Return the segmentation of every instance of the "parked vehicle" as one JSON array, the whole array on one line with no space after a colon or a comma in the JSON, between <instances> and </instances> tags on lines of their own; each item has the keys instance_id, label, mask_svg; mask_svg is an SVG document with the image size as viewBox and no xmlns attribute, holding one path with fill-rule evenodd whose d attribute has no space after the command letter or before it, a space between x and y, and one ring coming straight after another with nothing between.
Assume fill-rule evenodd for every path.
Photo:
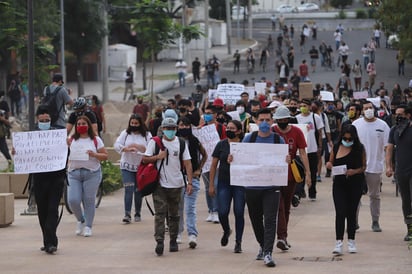
<instances>
[{"instance_id":1,"label":"parked vehicle","mask_svg":"<svg viewBox=\"0 0 412 274\"><path fill-rule=\"evenodd\" d=\"M311 3L305 3L297 7L297 10L300 12L306 12L319 11L319 6L317 4Z\"/></svg>"}]
</instances>

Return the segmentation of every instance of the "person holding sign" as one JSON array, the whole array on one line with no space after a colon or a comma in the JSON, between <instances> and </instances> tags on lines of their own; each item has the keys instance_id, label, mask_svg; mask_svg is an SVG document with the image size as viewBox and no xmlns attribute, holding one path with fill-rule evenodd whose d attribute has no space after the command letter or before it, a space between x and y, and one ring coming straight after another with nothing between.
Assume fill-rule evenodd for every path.
<instances>
[{"instance_id":1,"label":"person holding sign","mask_svg":"<svg viewBox=\"0 0 412 274\"><path fill-rule=\"evenodd\" d=\"M97 136L90 121L87 116L79 116L75 124L75 132L69 140L70 152L68 167L68 202L77 220L76 235L82 235L88 237L92 236L92 228L95 212L95 200L97 191L101 181L102 175L100 161L107 160L108 155L101 138ZM80 205L83 204L83 209Z\"/></svg>"},{"instance_id":2,"label":"person holding sign","mask_svg":"<svg viewBox=\"0 0 412 274\"><path fill-rule=\"evenodd\" d=\"M31 173L35 198L37 205L37 210L39 222L42 231L43 239L43 246L40 251L44 251L49 254L52 254L57 251L58 241L56 233L59 221L58 209L63 192L66 169L62 169L57 171L47 171L40 173ZM46 106L40 105L37 110L36 114L37 120L37 130L51 130L51 118Z\"/></svg>"},{"instance_id":3,"label":"person holding sign","mask_svg":"<svg viewBox=\"0 0 412 274\"><path fill-rule=\"evenodd\" d=\"M357 210L362 194L362 185L365 179L364 173L366 169L366 153L363 144L361 143L355 126L351 125L344 126L338 142L334 146L331 152L329 162L326 163L327 168L332 170L333 180L333 197L335 208L335 220L336 244L333 253L340 255L343 253L343 242L345 227L345 219L347 223L348 247L348 253L356 253L355 236L357 221Z\"/></svg>"},{"instance_id":4,"label":"person holding sign","mask_svg":"<svg viewBox=\"0 0 412 274\"><path fill-rule=\"evenodd\" d=\"M221 239L221 245L226 247L230 235L232 231L230 228L229 219L230 207L232 199L234 204L233 208L235 216L236 240L234 251L236 253L242 253L241 245L244 228L244 216L245 198L244 187L232 185L230 183L230 166L228 159L230 152L230 142L239 142L243 139L242 125L238 120L233 120L228 123L226 130L227 139L221 140L216 146L212 155L213 157L210 170L210 182L215 181L216 171L219 164L218 182L216 190L213 184L209 184L209 194L212 198L216 196L219 204L218 210L219 220L223 229L223 235Z\"/></svg>"}]
</instances>

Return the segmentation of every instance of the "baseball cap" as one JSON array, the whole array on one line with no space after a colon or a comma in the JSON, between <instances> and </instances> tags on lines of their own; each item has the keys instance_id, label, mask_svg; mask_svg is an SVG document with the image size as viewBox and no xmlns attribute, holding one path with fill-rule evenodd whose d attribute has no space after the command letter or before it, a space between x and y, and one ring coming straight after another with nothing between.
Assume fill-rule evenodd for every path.
<instances>
[{"instance_id":1,"label":"baseball cap","mask_svg":"<svg viewBox=\"0 0 412 274\"><path fill-rule=\"evenodd\" d=\"M276 108L282 105L282 103L278 101L274 100L274 102L273 100L267 108Z\"/></svg>"},{"instance_id":2,"label":"baseball cap","mask_svg":"<svg viewBox=\"0 0 412 274\"><path fill-rule=\"evenodd\" d=\"M222 107L222 108L224 107L224 103L222 99L220 98L216 98L213 103L213 106L218 107Z\"/></svg>"},{"instance_id":3,"label":"baseball cap","mask_svg":"<svg viewBox=\"0 0 412 274\"><path fill-rule=\"evenodd\" d=\"M285 106L281 105L276 110L275 114L273 116L274 119L280 119L291 118L289 109Z\"/></svg>"},{"instance_id":4,"label":"baseball cap","mask_svg":"<svg viewBox=\"0 0 412 274\"><path fill-rule=\"evenodd\" d=\"M177 123L175 119L171 118L166 118L162 121L161 126L164 127L177 127Z\"/></svg>"},{"instance_id":5,"label":"baseball cap","mask_svg":"<svg viewBox=\"0 0 412 274\"><path fill-rule=\"evenodd\" d=\"M52 80L53 82L57 82L62 81L60 82L64 83L63 79L63 75L59 73L55 73L57 74L54 74Z\"/></svg>"}]
</instances>

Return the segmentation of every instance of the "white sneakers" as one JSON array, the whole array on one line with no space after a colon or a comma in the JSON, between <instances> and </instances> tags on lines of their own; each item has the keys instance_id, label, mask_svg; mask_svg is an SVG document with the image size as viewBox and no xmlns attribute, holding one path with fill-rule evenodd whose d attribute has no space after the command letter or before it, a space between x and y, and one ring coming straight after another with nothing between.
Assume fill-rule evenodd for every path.
<instances>
[{"instance_id":1,"label":"white sneakers","mask_svg":"<svg viewBox=\"0 0 412 274\"><path fill-rule=\"evenodd\" d=\"M333 252L333 254L342 255L343 253L343 244L342 240L340 240L336 241L335 249L334 247L332 254Z\"/></svg>"},{"instance_id":2,"label":"white sneakers","mask_svg":"<svg viewBox=\"0 0 412 274\"><path fill-rule=\"evenodd\" d=\"M211 211L206 219L206 222L212 222L213 220L213 214Z\"/></svg>"},{"instance_id":3,"label":"white sneakers","mask_svg":"<svg viewBox=\"0 0 412 274\"><path fill-rule=\"evenodd\" d=\"M197 237L194 235L189 235L188 240L189 238L189 247L193 249L196 248L197 244Z\"/></svg>"},{"instance_id":4,"label":"white sneakers","mask_svg":"<svg viewBox=\"0 0 412 274\"><path fill-rule=\"evenodd\" d=\"M342 255L343 253L343 241L341 240L337 240L336 243L335 248L334 248L332 253L338 255ZM352 253L357 253L357 249L356 247L355 240L349 239L348 242L348 252L354 254Z\"/></svg>"},{"instance_id":5,"label":"white sneakers","mask_svg":"<svg viewBox=\"0 0 412 274\"><path fill-rule=\"evenodd\" d=\"M213 223L219 223L219 219L218 214L217 212L213 212L212 215L212 219Z\"/></svg>"},{"instance_id":6,"label":"white sneakers","mask_svg":"<svg viewBox=\"0 0 412 274\"><path fill-rule=\"evenodd\" d=\"M177 244L181 244L182 242L182 236L180 232L177 236L176 241Z\"/></svg>"},{"instance_id":7,"label":"white sneakers","mask_svg":"<svg viewBox=\"0 0 412 274\"><path fill-rule=\"evenodd\" d=\"M92 236L92 229L90 227L86 226L84 228L84 223L82 222L77 222L76 230L75 231L76 235L83 235L84 237L88 237Z\"/></svg>"}]
</instances>

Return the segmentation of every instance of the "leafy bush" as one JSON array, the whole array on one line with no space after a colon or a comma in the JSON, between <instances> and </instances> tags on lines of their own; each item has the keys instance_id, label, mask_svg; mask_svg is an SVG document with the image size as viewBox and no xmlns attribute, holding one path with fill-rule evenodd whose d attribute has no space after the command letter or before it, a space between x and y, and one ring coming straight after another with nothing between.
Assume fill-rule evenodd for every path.
<instances>
[{"instance_id":1,"label":"leafy bush","mask_svg":"<svg viewBox=\"0 0 412 274\"><path fill-rule=\"evenodd\" d=\"M347 17L346 13L342 10L340 10L337 16L338 19L346 19Z\"/></svg>"},{"instance_id":2,"label":"leafy bush","mask_svg":"<svg viewBox=\"0 0 412 274\"><path fill-rule=\"evenodd\" d=\"M377 11L373 6L372 8L368 9L368 17L372 19L376 17L377 13Z\"/></svg>"},{"instance_id":3,"label":"leafy bush","mask_svg":"<svg viewBox=\"0 0 412 274\"><path fill-rule=\"evenodd\" d=\"M366 13L364 9L357 9L356 12L356 18L359 19L364 19L368 18L368 14Z\"/></svg>"},{"instance_id":4,"label":"leafy bush","mask_svg":"<svg viewBox=\"0 0 412 274\"><path fill-rule=\"evenodd\" d=\"M114 165L109 161L105 161L101 162L103 178L103 193L106 194L113 192L123 187L122 180L121 172L119 167Z\"/></svg>"}]
</instances>

